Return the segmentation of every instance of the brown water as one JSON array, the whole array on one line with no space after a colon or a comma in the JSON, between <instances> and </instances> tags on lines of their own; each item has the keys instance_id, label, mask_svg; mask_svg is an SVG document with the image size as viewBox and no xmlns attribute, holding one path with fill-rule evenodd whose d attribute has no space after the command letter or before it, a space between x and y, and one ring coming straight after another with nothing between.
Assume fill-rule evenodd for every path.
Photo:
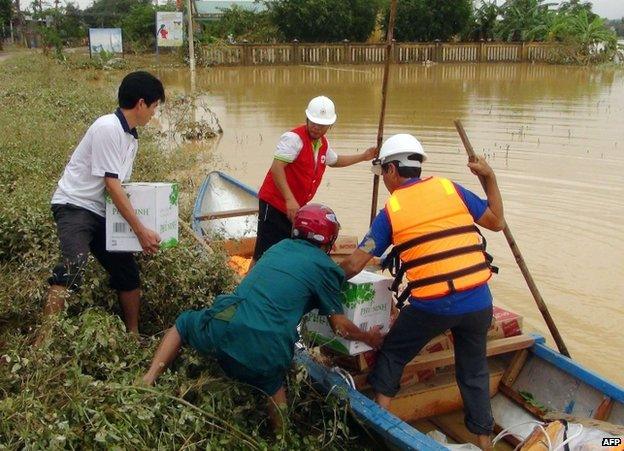
<instances>
[{"instance_id":1,"label":"brown water","mask_svg":"<svg viewBox=\"0 0 624 451\"><path fill-rule=\"evenodd\" d=\"M480 184L465 167L466 157L452 120L460 118L476 150L486 155L496 172L505 203L507 221L572 356L590 368L624 386L624 374L621 353L624 348L624 334L618 329L624 325L624 200L624 71L523 64L505 65L426 65L394 66L390 82L385 133L410 132L420 138L430 156L423 173L445 175L481 194ZM215 158L199 169L198 175L213 169L222 169L255 188L259 186L271 162L275 145L281 133L304 121L304 110L309 98L324 93L336 102L338 120L327 136L337 153L360 151L375 142L381 99L382 66L335 67L218 68L198 71L196 82L206 102L218 115L225 132L219 142L204 146ZM328 169L316 199L334 208L346 233L361 236L366 232L370 212L372 176L366 163L342 169ZM520 273L503 235L488 233L488 243L502 272L491 283L497 304L525 316L525 331L536 331L548 337L548 331ZM169 90L189 91L191 82L186 71L161 73ZM381 183L380 205L388 195Z\"/></svg>"}]
</instances>

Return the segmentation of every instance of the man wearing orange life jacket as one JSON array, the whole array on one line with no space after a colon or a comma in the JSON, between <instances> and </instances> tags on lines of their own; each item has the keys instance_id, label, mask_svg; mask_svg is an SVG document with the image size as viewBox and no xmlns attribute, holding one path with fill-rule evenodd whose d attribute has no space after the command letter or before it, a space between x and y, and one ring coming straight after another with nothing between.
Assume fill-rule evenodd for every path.
<instances>
[{"instance_id":1,"label":"man wearing orange life jacket","mask_svg":"<svg viewBox=\"0 0 624 451\"><path fill-rule=\"evenodd\" d=\"M472 173L485 179L487 202L449 179L438 177L420 178L422 162L427 158L420 141L408 134L398 134L387 139L380 150L379 158L373 161L373 170L382 176L384 183L391 195L356 251L341 264L348 279L359 272L373 256L381 256L392 243L393 249L384 262L396 276L394 287L400 304L408 300L408 305L402 309L380 349L375 367L368 378L376 393L375 400L386 409L399 389L399 382L405 365L434 337L450 329L454 339L457 380L464 403L465 421L467 429L479 436L479 444L484 449L490 449L493 424L489 394L489 378L486 355L486 336L492 317L492 297L487 284L492 272L491 259L485 252L485 244L475 224L496 231L504 229L503 203L494 173L489 165L481 158L467 164ZM397 292L404 275L408 284L402 293Z\"/></svg>"},{"instance_id":2,"label":"man wearing orange life jacket","mask_svg":"<svg viewBox=\"0 0 624 451\"><path fill-rule=\"evenodd\" d=\"M359 162L373 160L377 148L371 147L361 154L345 155L337 155L331 147L325 135L337 119L334 103L324 95L312 99L305 111L306 123L282 135L276 149L273 162L258 193L259 201L259 213L256 246L254 252L254 261L257 261L268 248L282 240L290 237L294 215L300 207L306 205L314 196L321 182L326 166L335 167L345 167Z\"/></svg>"}]
</instances>

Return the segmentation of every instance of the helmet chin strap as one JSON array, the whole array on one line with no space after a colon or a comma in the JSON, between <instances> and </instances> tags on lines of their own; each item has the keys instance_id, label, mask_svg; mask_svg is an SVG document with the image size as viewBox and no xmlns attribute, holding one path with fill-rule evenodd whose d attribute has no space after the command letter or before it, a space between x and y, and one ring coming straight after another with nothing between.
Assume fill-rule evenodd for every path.
<instances>
[{"instance_id":1,"label":"helmet chin strap","mask_svg":"<svg viewBox=\"0 0 624 451\"><path fill-rule=\"evenodd\" d=\"M334 244L336 242L337 238L337 236L335 236L333 240L327 244L326 254L328 255L330 254Z\"/></svg>"}]
</instances>

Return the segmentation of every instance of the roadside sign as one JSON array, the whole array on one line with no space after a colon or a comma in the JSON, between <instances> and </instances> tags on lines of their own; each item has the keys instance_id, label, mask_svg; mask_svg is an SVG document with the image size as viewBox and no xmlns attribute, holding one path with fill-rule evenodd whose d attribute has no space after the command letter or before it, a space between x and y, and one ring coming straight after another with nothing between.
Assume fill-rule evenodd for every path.
<instances>
[{"instance_id":1,"label":"roadside sign","mask_svg":"<svg viewBox=\"0 0 624 451\"><path fill-rule=\"evenodd\" d=\"M156 13L156 27L157 47L178 47L183 45L183 12L166 12L160 11Z\"/></svg>"}]
</instances>

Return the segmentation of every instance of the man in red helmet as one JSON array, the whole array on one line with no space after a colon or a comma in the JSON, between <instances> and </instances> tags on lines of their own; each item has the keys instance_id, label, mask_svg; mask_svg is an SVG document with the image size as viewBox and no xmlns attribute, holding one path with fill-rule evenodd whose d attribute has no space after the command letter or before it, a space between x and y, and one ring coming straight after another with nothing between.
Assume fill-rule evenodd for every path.
<instances>
[{"instance_id":1,"label":"man in red helmet","mask_svg":"<svg viewBox=\"0 0 624 451\"><path fill-rule=\"evenodd\" d=\"M340 226L333 211L329 208L318 204L310 204L299 209L294 218L291 239L283 240L269 249L242 281L232 294L218 296L210 308L182 313L164 337L142 381L151 386L177 355L182 345L188 345L203 354L214 355L228 376L256 387L269 396L269 416L275 429L282 423L277 409L286 406L285 377L294 355L294 347L299 338L297 327L304 315L317 307L320 314L328 316L331 326L335 332L346 339L362 341L374 348L381 346L382 336L378 327L364 333L343 314L340 289L345 279L344 271L327 255L338 234Z\"/></svg>"}]
</instances>

